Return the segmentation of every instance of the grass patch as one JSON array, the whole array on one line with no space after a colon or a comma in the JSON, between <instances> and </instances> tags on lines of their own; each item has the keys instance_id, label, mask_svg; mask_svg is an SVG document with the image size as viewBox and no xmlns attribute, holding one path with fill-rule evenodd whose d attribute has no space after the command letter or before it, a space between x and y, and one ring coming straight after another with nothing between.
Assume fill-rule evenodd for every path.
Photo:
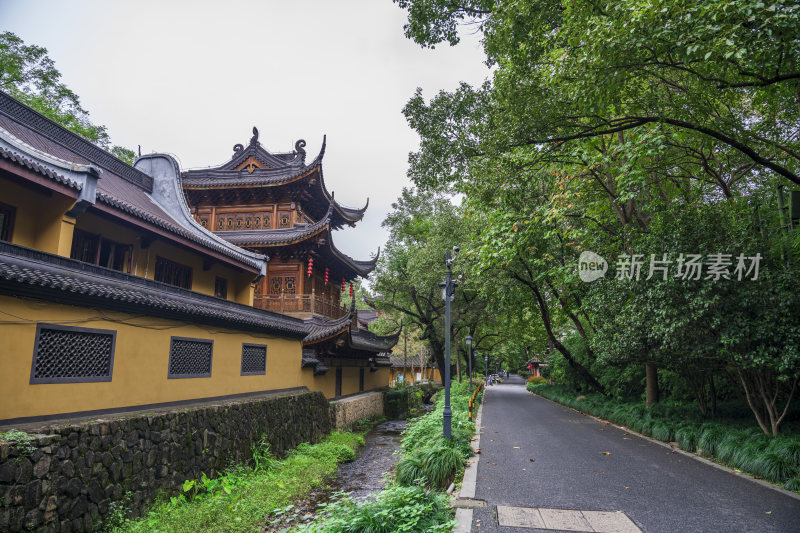
<instances>
[{"instance_id":1,"label":"grass patch","mask_svg":"<svg viewBox=\"0 0 800 533\"><path fill-rule=\"evenodd\" d=\"M282 460L275 459L269 452L269 447L263 441L254 447L254 464L249 466L235 466L214 480L204 476L199 480L187 480L180 495L172 498L160 497L145 516L136 520L121 520L121 524L114 524L117 532L144 533L169 532L241 532L259 530L267 515L282 511L316 487L323 485L329 477L335 473L339 463L355 458L355 450L364 443L362 435L345 432L334 432L317 444L302 444L292 451Z\"/></svg>"},{"instance_id":2,"label":"grass patch","mask_svg":"<svg viewBox=\"0 0 800 533\"><path fill-rule=\"evenodd\" d=\"M377 498L373 501L365 503L356 502L345 496L331 503L322 506L320 520L302 526L294 531L301 533L352 533L441 532L452 531L455 524L445 494L414 486L393 485L378 494Z\"/></svg>"}]
</instances>

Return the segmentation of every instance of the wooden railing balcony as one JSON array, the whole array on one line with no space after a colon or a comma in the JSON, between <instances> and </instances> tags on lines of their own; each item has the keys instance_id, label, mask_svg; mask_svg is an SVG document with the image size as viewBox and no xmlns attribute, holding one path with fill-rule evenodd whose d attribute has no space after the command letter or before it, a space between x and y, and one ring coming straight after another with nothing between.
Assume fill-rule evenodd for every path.
<instances>
[{"instance_id":1,"label":"wooden railing balcony","mask_svg":"<svg viewBox=\"0 0 800 533\"><path fill-rule=\"evenodd\" d=\"M332 299L314 294L290 294L282 293L279 295L271 294L254 297L254 307L278 313L294 316L309 317L314 314L322 315L334 319L340 318L346 314L347 310L341 307Z\"/></svg>"}]
</instances>

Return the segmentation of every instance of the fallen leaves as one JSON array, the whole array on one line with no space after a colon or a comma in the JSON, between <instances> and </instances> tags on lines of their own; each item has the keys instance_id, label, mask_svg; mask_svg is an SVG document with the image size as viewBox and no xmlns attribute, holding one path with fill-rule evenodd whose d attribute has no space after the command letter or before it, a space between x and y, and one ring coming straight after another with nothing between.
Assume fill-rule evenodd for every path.
<instances>
[{"instance_id":1,"label":"fallen leaves","mask_svg":"<svg viewBox=\"0 0 800 533\"><path fill-rule=\"evenodd\" d=\"M530 458L529 461L531 462L535 462L535 459L534 458Z\"/></svg>"},{"instance_id":2,"label":"fallen leaves","mask_svg":"<svg viewBox=\"0 0 800 533\"><path fill-rule=\"evenodd\" d=\"M521 447L519 446L514 446L513 449L521 449Z\"/></svg>"},{"instance_id":3,"label":"fallen leaves","mask_svg":"<svg viewBox=\"0 0 800 533\"><path fill-rule=\"evenodd\" d=\"M607 455L612 455L612 453L607 451L603 451L599 453L601 453L601 454L605 455L609 456Z\"/></svg>"}]
</instances>

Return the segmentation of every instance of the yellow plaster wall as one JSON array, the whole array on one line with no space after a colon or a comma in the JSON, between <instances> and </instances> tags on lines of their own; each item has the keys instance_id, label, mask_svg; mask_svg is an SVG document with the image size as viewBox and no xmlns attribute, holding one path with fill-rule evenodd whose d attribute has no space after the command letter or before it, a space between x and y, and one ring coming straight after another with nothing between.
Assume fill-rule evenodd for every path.
<instances>
[{"instance_id":1,"label":"yellow plaster wall","mask_svg":"<svg viewBox=\"0 0 800 533\"><path fill-rule=\"evenodd\" d=\"M46 415L158 403L302 386L306 384L301 374L309 372L301 369L301 342L252 333L84 308L46 303L28 299L0 296L0 307L6 314L0 314L0 382L0 419ZM117 331L112 381L95 383L29 384L37 322L44 322ZM214 340L211 378L167 379L171 335ZM264 376L240 376L242 343L267 344L267 370Z\"/></svg>"},{"instance_id":2,"label":"yellow plaster wall","mask_svg":"<svg viewBox=\"0 0 800 533\"><path fill-rule=\"evenodd\" d=\"M382 367L374 372L370 372L368 368L365 371L365 384L364 386L365 390L372 390L383 387L389 386L391 379L391 369L388 367Z\"/></svg>"},{"instance_id":3,"label":"yellow plaster wall","mask_svg":"<svg viewBox=\"0 0 800 533\"><path fill-rule=\"evenodd\" d=\"M313 368L306 368L302 370L301 385L308 387L311 391L319 391L323 393L327 399L335 398L335 368L331 368L323 375L319 376L315 376L313 372Z\"/></svg>"},{"instance_id":4,"label":"yellow plaster wall","mask_svg":"<svg viewBox=\"0 0 800 533\"><path fill-rule=\"evenodd\" d=\"M24 187L11 180L0 178L0 201L16 208L13 232L11 242L17 244L68 257L71 247L74 219L63 214L76 202L73 198L56 193L47 194L44 190L40 191L34 188Z\"/></svg>"},{"instance_id":5,"label":"yellow plaster wall","mask_svg":"<svg viewBox=\"0 0 800 533\"><path fill-rule=\"evenodd\" d=\"M347 395L354 394L359 392L359 369L356 367L343 367L342 378L342 384L341 395Z\"/></svg>"}]
</instances>

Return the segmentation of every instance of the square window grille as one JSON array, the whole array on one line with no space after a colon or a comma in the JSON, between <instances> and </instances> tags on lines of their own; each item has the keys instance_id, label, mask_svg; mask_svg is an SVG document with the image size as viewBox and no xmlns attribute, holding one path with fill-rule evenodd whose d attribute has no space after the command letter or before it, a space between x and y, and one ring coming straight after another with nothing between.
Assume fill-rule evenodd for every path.
<instances>
[{"instance_id":1,"label":"square window grille","mask_svg":"<svg viewBox=\"0 0 800 533\"><path fill-rule=\"evenodd\" d=\"M267 345L246 344L245 342L242 346L241 375L264 375L266 371Z\"/></svg>"},{"instance_id":2,"label":"square window grille","mask_svg":"<svg viewBox=\"0 0 800 533\"><path fill-rule=\"evenodd\" d=\"M168 379L207 377L211 376L213 346L213 340L176 337L172 337L171 342L168 375Z\"/></svg>"},{"instance_id":3,"label":"square window grille","mask_svg":"<svg viewBox=\"0 0 800 533\"><path fill-rule=\"evenodd\" d=\"M73 327L50 324L38 324L37 328L30 382L32 384L94 382L107 382L112 380L113 365L116 331L108 330Z\"/></svg>"}]
</instances>

